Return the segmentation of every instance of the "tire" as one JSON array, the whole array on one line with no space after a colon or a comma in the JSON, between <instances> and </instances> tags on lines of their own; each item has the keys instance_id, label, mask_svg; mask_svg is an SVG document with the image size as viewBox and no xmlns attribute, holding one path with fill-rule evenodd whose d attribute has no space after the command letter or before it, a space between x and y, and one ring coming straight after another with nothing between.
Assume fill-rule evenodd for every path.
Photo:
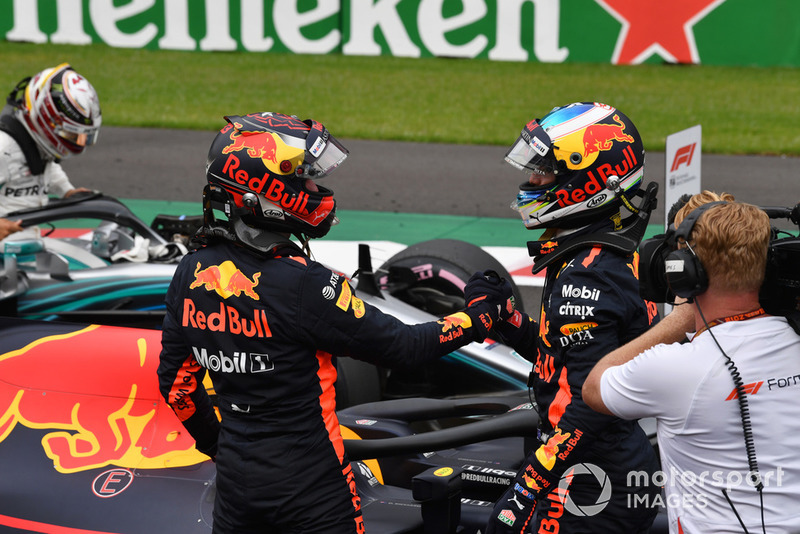
<instances>
[{"instance_id":1,"label":"tire","mask_svg":"<svg viewBox=\"0 0 800 534\"><path fill-rule=\"evenodd\" d=\"M414 244L393 256L380 267L378 279L379 284L387 289L392 295L417 308L439 316L450 314L464 308L463 289L469 279L476 271L493 270L510 282L516 302L516 308L524 312L522 298L519 289L508 272L499 261L478 246L463 241L450 239L435 239Z\"/></svg>"}]
</instances>

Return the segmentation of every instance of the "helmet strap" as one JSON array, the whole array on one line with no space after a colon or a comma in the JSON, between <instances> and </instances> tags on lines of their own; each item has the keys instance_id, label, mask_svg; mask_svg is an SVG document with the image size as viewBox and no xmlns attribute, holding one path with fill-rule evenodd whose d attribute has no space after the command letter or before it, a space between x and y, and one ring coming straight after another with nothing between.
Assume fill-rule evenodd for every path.
<instances>
[{"instance_id":1,"label":"helmet strap","mask_svg":"<svg viewBox=\"0 0 800 534\"><path fill-rule=\"evenodd\" d=\"M19 96L19 94L24 92L29 83L32 78L30 76L21 80L12 90L7 97L7 104L8 104L14 107L24 107L24 96Z\"/></svg>"}]
</instances>

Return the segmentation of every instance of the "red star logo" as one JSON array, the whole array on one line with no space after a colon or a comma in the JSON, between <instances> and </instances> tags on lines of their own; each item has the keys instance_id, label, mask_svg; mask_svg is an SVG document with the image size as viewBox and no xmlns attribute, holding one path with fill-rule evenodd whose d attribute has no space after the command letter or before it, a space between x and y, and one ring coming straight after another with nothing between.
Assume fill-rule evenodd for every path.
<instances>
[{"instance_id":1,"label":"red star logo","mask_svg":"<svg viewBox=\"0 0 800 534\"><path fill-rule=\"evenodd\" d=\"M622 24L612 60L612 64L640 64L654 54L658 54L667 61L678 63L699 63L700 59L694 39L693 26L726 0L594 0L599 4Z\"/></svg>"}]
</instances>

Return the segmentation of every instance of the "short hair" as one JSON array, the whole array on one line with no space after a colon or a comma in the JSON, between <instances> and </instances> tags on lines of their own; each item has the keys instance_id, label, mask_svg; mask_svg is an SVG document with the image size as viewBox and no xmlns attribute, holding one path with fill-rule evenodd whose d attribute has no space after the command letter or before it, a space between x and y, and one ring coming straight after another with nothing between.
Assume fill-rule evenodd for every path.
<instances>
[{"instance_id":1,"label":"short hair","mask_svg":"<svg viewBox=\"0 0 800 534\"><path fill-rule=\"evenodd\" d=\"M771 227L768 215L757 206L734 201L734 197L728 193L717 194L706 190L692 197L676 214L675 225L679 225L691 211L704 204L720 200L726 203L709 208L697 221L689 237L689 243L703 266L709 278L709 287L727 291L758 291L763 282L766 266L768 247L771 235Z\"/></svg>"}]
</instances>

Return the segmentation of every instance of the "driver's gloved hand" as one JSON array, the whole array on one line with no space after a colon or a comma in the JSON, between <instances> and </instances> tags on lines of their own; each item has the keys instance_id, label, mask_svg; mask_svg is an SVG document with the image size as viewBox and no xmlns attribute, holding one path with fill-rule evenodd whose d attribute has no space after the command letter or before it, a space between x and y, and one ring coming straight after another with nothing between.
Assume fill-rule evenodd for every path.
<instances>
[{"instance_id":1,"label":"driver's gloved hand","mask_svg":"<svg viewBox=\"0 0 800 534\"><path fill-rule=\"evenodd\" d=\"M476 341L483 341L488 335L493 326L500 321L506 320L514 313L515 301L511 285L509 281L501 277L493 270L474 273L467 283L464 290L465 295L466 311L472 322L475 333Z\"/></svg>"}]
</instances>

